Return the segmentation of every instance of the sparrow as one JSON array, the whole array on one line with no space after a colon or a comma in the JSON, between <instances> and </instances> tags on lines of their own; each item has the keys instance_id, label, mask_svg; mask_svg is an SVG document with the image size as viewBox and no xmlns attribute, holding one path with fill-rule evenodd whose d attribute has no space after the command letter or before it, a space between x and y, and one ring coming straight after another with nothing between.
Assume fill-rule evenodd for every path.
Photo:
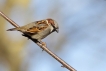
<instances>
[{"instance_id":1,"label":"sparrow","mask_svg":"<svg viewBox=\"0 0 106 71\"><path fill-rule=\"evenodd\" d=\"M27 25L15 28L8 29L7 31L15 31L16 30L28 35L29 36L32 38L37 40L37 41L41 42L41 40L48 36L50 34L55 31L58 33L59 31L59 27L56 21L52 19L48 18L49 19L45 19L43 20L37 21L27 24Z\"/></svg>"}]
</instances>

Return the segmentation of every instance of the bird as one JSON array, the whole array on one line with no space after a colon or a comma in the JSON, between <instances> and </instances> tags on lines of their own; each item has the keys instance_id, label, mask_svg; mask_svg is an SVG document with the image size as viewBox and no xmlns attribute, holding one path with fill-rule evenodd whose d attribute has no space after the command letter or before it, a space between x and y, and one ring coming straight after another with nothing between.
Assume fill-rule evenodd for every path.
<instances>
[{"instance_id":1,"label":"bird","mask_svg":"<svg viewBox=\"0 0 106 71\"><path fill-rule=\"evenodd\" d=\"M38 42L42 43L41 40L48 36L50 34L56 31L58 33L59 32L59 28L58 23L54 20L50 18L46 18L48 19L39 20L39 21L32 22L26 25L20 27L8 29L7 31L15 31L16 30L28 35L29 36L33 39L37 40Z\"/></svg>"}]
</instances>

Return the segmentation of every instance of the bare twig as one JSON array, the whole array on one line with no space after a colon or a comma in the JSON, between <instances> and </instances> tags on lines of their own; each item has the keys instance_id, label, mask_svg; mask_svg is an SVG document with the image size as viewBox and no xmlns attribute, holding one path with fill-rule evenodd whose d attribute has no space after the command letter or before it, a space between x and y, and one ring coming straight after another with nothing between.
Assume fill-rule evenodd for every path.
<instances>
[{"instance_id":1,"label":"bare twig","mask_svg":"<svg viewBox=\"0 0 106 71\"><path fill-rule=\"evenodd\" d=\"M14 22L14 21L7 17L4 13L0 11L0 15L10 23L15 27L19 27L19 25Z\"/></svg>"},{"instance_id":2,"label":"bare twig","mask_svg":"<svg viewBox=\"0 0 106 71\"><path fill-rule=\"evenodd\" d=\"M76 71L73 67L68 64L63 60L60 58L50 50L45 46L43 46L35 40L31 38L31 37L24 33L22 33L26 35L26 37L27 37L37 44L38 46L44 50L49 54L63 65L62 67L64 67L71 71ZM0 15L10 23L15 27L21 27L18 25L4 14L4 13L0 11Z\"/></svg>"}]
</instances>

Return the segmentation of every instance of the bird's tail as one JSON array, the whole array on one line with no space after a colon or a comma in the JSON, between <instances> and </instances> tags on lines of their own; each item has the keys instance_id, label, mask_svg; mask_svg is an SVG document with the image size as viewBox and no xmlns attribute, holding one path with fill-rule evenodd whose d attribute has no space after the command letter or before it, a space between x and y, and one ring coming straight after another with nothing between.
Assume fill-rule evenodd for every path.
<instances>
[{"instance_id":1,"label":"bird's tail","mask_svg":"<svg viewBox=\"0 0 106 71\"><path fill-rule=\"evenodd\" d=\"M14 31L19 29L17 28L12 28L10 29L6 30L8 31Z\"/></svg>"}]
</instances>

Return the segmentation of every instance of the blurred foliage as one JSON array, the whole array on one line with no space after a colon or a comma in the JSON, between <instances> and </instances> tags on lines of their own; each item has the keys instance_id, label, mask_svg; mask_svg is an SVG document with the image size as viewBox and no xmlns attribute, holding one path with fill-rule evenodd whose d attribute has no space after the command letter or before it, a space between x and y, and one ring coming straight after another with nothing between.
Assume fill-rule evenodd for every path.
<instances>
[{"instance_id":1,"label":"blurred foliage","mask_svg":"<svg viewBox=\"0 0 106 71\"><path fill-rule=\"evenodd\" d=\"M10 39L6 33L7 32L5 26L6 28L6 20L4 20L1 16L0 18L0 64L1 62L6 63L3 65L7 65L4 67L7 68L7 71L20 71L20 65L22 61L22 56L21 58L20 53L23 48L23 47L25 44L26 43L25 40L21 39L20 39L17 41L12 41L11 38ZM3 11L8 17L10 15L11 11L12 10L14 6L19 5L21 5L23 7L27 7L29 4L29 0L5 0L5 2L1 9L1 11Z\"/></svg>"}]
</instances>

